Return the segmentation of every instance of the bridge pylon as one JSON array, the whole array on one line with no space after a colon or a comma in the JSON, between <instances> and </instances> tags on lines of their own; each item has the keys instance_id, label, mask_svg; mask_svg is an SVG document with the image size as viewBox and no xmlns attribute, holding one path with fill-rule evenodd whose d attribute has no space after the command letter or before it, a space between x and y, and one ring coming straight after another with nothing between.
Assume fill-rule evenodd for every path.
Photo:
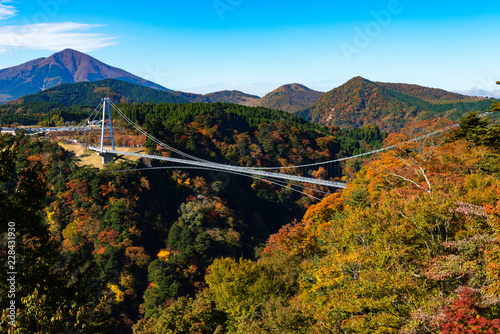
<instances>
[{"instance_id":1,"label":"bridge pylon","mask_svg":"<svg viewBox=\"0 0 500 334\"><path fill-rule=\"evenodd\" d=\"M102 104L103 108L102 110L101 131L100 150L98 153L102 158L103 165L112 162L114 157L114 154L106 152L104 148L104 143L105 139L110 139L111 143L112 151L115 151L114 137L113 132L113 128L111 116L111 104L109 98L102 98ZM106 131L107 128L110 131ZM108 121L108 124L105 122Z\"/></svg>"},{"instance_id":2,"label":"bridge pylon","mask_svg":"<svg viewBox=\"0 0 500 334\"><path fill-rule=\"evenodd\" d=\"M185 159L144 154L129 152L116 151L114 143L112 122L111 117L111 107L115 108L118 114L123 117L130 124L137 128L130 119L123 114L108 98L103 98L102 103L103 107L102 111L101 132L101 142L99 147L91 147L87 148L92 151L96 151L103 159L103 165L112 162L115 155L132 156L143 158L166 161L172 162L178 164L181 169L185 164L191 168L204 169L229 172L239 175L248 176L255 175L264 178L292 181L315 184L342 189L346 187L345 183L336 182L328 180L322 180L309 177L304 177L287 174L278 173L246 167L234 166L203 160L187 155L180 151L170 147L171 150L190 159ZM111 139L111 150L104 148L104 139ZM139 129L149 137L152 137L140 128ZM104 135L109 128L109 136ZM153 137L157 142L159 141Z\"/></svg>"}]
</instances>

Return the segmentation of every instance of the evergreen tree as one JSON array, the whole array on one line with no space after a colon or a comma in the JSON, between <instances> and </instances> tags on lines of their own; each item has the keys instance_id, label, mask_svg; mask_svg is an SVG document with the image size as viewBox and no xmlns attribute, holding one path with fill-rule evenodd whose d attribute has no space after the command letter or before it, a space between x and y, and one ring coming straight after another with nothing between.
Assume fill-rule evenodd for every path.
<instances>
[{"instance_id":1,"label":"evergreen tree","mask_svg":"<svg viewBox=\"0 0 500 334\"><path fill-rule=\"evenodd\" d=\"M0 291L9 293L0 293L0 307L2 311L0 318L0 331L8 333L95 333L97 320L97 316L94 312L95 306L85 284L90 271L88 266L80 267L81 263L73 260L63 264L59 263L59 244L52 237L40 213L44 206L46 193L46 175L49 164L44 164L39 156L29 157L27 166L16 173L17 144L5 146L0 139L0 223L2 235L0 254L1 264L9 264L9 270L0 270ZM15 181L18 185L9 190L8 181Z\"/></svg>"}]
</instances>

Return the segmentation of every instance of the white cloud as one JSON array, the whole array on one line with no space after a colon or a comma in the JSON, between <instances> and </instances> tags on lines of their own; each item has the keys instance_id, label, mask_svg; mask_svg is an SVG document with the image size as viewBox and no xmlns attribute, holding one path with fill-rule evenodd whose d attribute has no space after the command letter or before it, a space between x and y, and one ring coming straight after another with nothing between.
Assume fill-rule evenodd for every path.
<instances>
[{"instance_id":1,"label":"white cloud","mask_svg":"<svg viewBox=\"0 0 500 334\"><path fill-rule=\"evenodd\" d=\"M9 5L5 5L2 3L11 2L9 1L0 1L0 20L3 20L12 17L16 15L17 11L15 8L15 7Z\"/></svg>"},{"instance_id":2,"label":"white cloud","mask_svg":"<svg viewBox=\"0 0 500 334\"><path fill-rule=\"evenodd\" d=\"M103 26L101 25L76 23L70 22L64 22L60 23L50 23L32 24L16 26L0 26L0 53L6 53L18 50L39 50L60 51L66 48L72 48L84 52L94 51L104 47L116 44L115 38L103 34L86 32L91 29Z\"/></svg>"},{"instance_id":3,"label":"white cloud","mask_svg":"<svg viewBox=\"0 0 500 334\"><path fill-rule=\"evenodd\" d=\"M490 90L479 88L474 88L464 91L457 91L460 93L466 95L488 97L500 98L500 89L495 89L497 90L492 89Z\"/></svg>"}]
</instances>

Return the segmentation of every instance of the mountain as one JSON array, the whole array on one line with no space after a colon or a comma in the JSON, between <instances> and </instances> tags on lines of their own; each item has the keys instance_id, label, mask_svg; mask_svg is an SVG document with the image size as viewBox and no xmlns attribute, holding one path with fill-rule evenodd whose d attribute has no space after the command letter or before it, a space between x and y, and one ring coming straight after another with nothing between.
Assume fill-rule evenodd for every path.
<instances>
[{"instance_id":1,"label":"mountain","mask_svg":"<svg viewBox=\"0 0 500 334\"><path fill-rule=\"evenodd\" d=\"M172 92L162 91L131 83L115 79L107 79L102 81L92 82L84 82L73 84L64 84L45 90L41 92L25 96L15 101L15 103L46 102L60 103L69 106L73 105L90 106L97 106L103 97L108 97L116 103L143 103L147 102L162 103L190 103L185 98L173 94Z\"/></svg>"},{"instance_id":2,"label":"mountain","mask_svg":"<svg viewBox=\"0 0 500 334\"><path fill-rule=\"evenodd\" d=\"M259 105L267 108L283 110L289 112L296 112L310 108L319 100L323 93L312 90L303 85L294 83L295 84L284 85L269 93L259 100Z\"/></svg>"},{"instance_id":3,"label":"mountain","mask_svg":"<svg viewBox=\"0 0 500 334\"><path fill-rule=\"evenodd\" d=\"M382 130L390 132L397 131L406 126L418 121L440 117L455 120L468 111L484 111L489 109L492 103L489 99L467 96L436 89L404 84L379 83L370 81L361 77L355 77L343 85L323 94L313 107L297 114L315 123L330 126L337 126L345 129L367 125L377 125Z\"/></svg>"},{"instance_id":4,"label":"mountain","mask_svg":"<svg viewBox=\"0 0 500 334\"><path fill-rule=\"evenodd\" d=\"M218 102L232 103L250 106L262 106L273 109L283 110L289 112L297 112L311 107L317 101L321 94L302 85L296 84L285 85L268 94L263 98L233 90L226 90L203 95L194 93L176 92L115 67L106 64L88 55L72 49L65 49L46 58L35 59L20 65L0 70L0 104L28 95L44 91L62 84L72 84L86 82L96 82L108 79L114 79L162 91L168 91L179 98L180 102L203 102L207 103ZM40 95L34 99L56 99L63 101L62 91L50 91L47 95ZM130 94L124 91L116 92L130 101L152 102L136 96L130 99ZM160 94L153 99L163 101L165 97ZM75 97L68 97L66 104L70 101L75 101ZM92 86L77 86L77 90ZM84 96L80 101L88 100L89 96ZM64 92L69 92L69 88L64 86Z\"/></svg>"},{"instance_id":5,"label":"mountain","mask_svg":"<svg viewBox=\"0 0 500 334\"><path fill-rule=\"evenodd\" d=\"M447 91L441 89L431 88L411 84L395 83L387 83L377 82L375 83L389 90L416 97L429 101L470 101L478 101L483 100L486 98L475 96L469 96Z\"/></svg>"},{"instance_id":6,"label":"mountain","mask_svg":"<svg viewBox=\"0 0 500 334\"><path fill-rule=\"evenodd\" d=\"M271 109L280 110L292 113L298 112L310 108L316 103L323 93L312 90L303 85L294 83L282 86L262 97L248 94L238 91L229 91L227 90L204 95L180 92L173 92L173 94L180 96L192 102L203 102L207 103L220 102L232 103L250 106L260 106Z\"/></svg>"},{"instance_id":7,"label":"mountain","mask_svg":"<svg viewBox=\"0 0 500 334\"><path fill-rule=\"evenodd\" d=\"M18 98L25 95L39 92L64 83L92 82L107 79L116 79L143 86L159 90L168 91L168 89L118 68L107 65L96 59L83 53L71 49L67 49L54 54L47 58L39 58L17 66L0 70L0 103Z\"/></svg>"},{"instance_id":8,"label":"mountain","mask_svg":"<svg viewBox=\"0 0 500 334\"><path fill-rule=\"evenodd\" d=\"M106 96L115 101L125 102L186 103L213 103L218 102L238 104L248 106L257 106L294 113L311 107L322 94L299 84L292 84L283 86L261 98L257 96L233 90L228 90L206 94L199 94L176 91L150 91L150 88L142 87L119 80L108 79L100 81L71 84L63 84L37 93L24 96L12 103L37 102L55 102L67 105L73 104L90 106Z\"/></svg>"},{"instance_id":9,"label":"mountain","mask_svg":"<svg viewBox=\"0 0 500 334\"><path fill-rule=\"evenodd\" d=\"M187 93L176 91L171 93L186 99L190 102L199 102L210 103L219 102L239 104L243 105L252 106L257 106L260 98L259 96L247 94L242 92L233 90L232 91L226 90L224 91L216 92L203 95L201 94Z\"/></svg>"},{"instance_id":10,"label":"mountain","mask_svg":"<svg viewBox=\"0 0 500 334\"><path fill-rule=\"evenodd\" d=\"M204 95L208 100L207 102L221 102L238 104L250 106L256 106L257 102L260 98L259 96L247 94L242 92L233 90L231 91L226 90L224 91L217 92Z\"/></svg>"}]
</instances>

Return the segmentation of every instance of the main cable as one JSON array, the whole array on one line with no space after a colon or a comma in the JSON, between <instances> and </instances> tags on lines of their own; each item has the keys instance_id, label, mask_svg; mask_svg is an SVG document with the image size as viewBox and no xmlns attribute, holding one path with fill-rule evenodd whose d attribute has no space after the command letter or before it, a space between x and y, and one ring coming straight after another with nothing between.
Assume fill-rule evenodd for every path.
<instances>
[{"instance_id":1,"label":"main cable","mask_svg":"<svg viewBox=\"0 0 500 334\"><path fill-rule=\"evenodd\" d=\"M109 100L110 104L119 115L123 118L138 131L157 144L165 148L186 158L200 162L211 163L210 161L199 158L183 152L172 147L164 143L148 133L143 129L137 125L117 107L113 102Z\"/></svg>"},{"instance_id":2,"label":"main cable","mask_svg":"<svg viewBox=\"0 0 500 334\"><path fill-rule=\"evenodd\" d=\"M399 144L388 146L372 151L363 153L356 155L323 162L292 166L268 167L249 167L233 166L249 170L273 170L288 169L319 166L339 162L341 162L366 156L390 150L409 143L419 141L419 140L439 134L460 126L456 123L452 125L412 139ZM174 148L162 142L148 133L146 131L136 124L127 116L110 100L108 100L117 113L138 131L159 145L184 157L195 161L217 165L218 163L213 162L190 155ZM483 118L492 113L491 111L480 114L478 117Z\"/></svg>"},{"instance_id":3,"label":"main cable","mask_svg":"<svg viewBox=\"0 0 500 334\"><path fill-rule=\"evenodd\" d=\"M254 167L251 169L268 170L290 169L294 168L309 167L316 166L338 162L340 162L361 157L378 153L396 148L403 145L436 135L460 126L457 122L456 124L451 125L440 130L437 130L427 134L412 139L396 145L387 146L380 149L348 157L342 158L337 159L324 162L315 163L293 166L271 167ZM492 113L493 112L485 112L477 117L483 118Z\"/></svg>"}]
</instances>

